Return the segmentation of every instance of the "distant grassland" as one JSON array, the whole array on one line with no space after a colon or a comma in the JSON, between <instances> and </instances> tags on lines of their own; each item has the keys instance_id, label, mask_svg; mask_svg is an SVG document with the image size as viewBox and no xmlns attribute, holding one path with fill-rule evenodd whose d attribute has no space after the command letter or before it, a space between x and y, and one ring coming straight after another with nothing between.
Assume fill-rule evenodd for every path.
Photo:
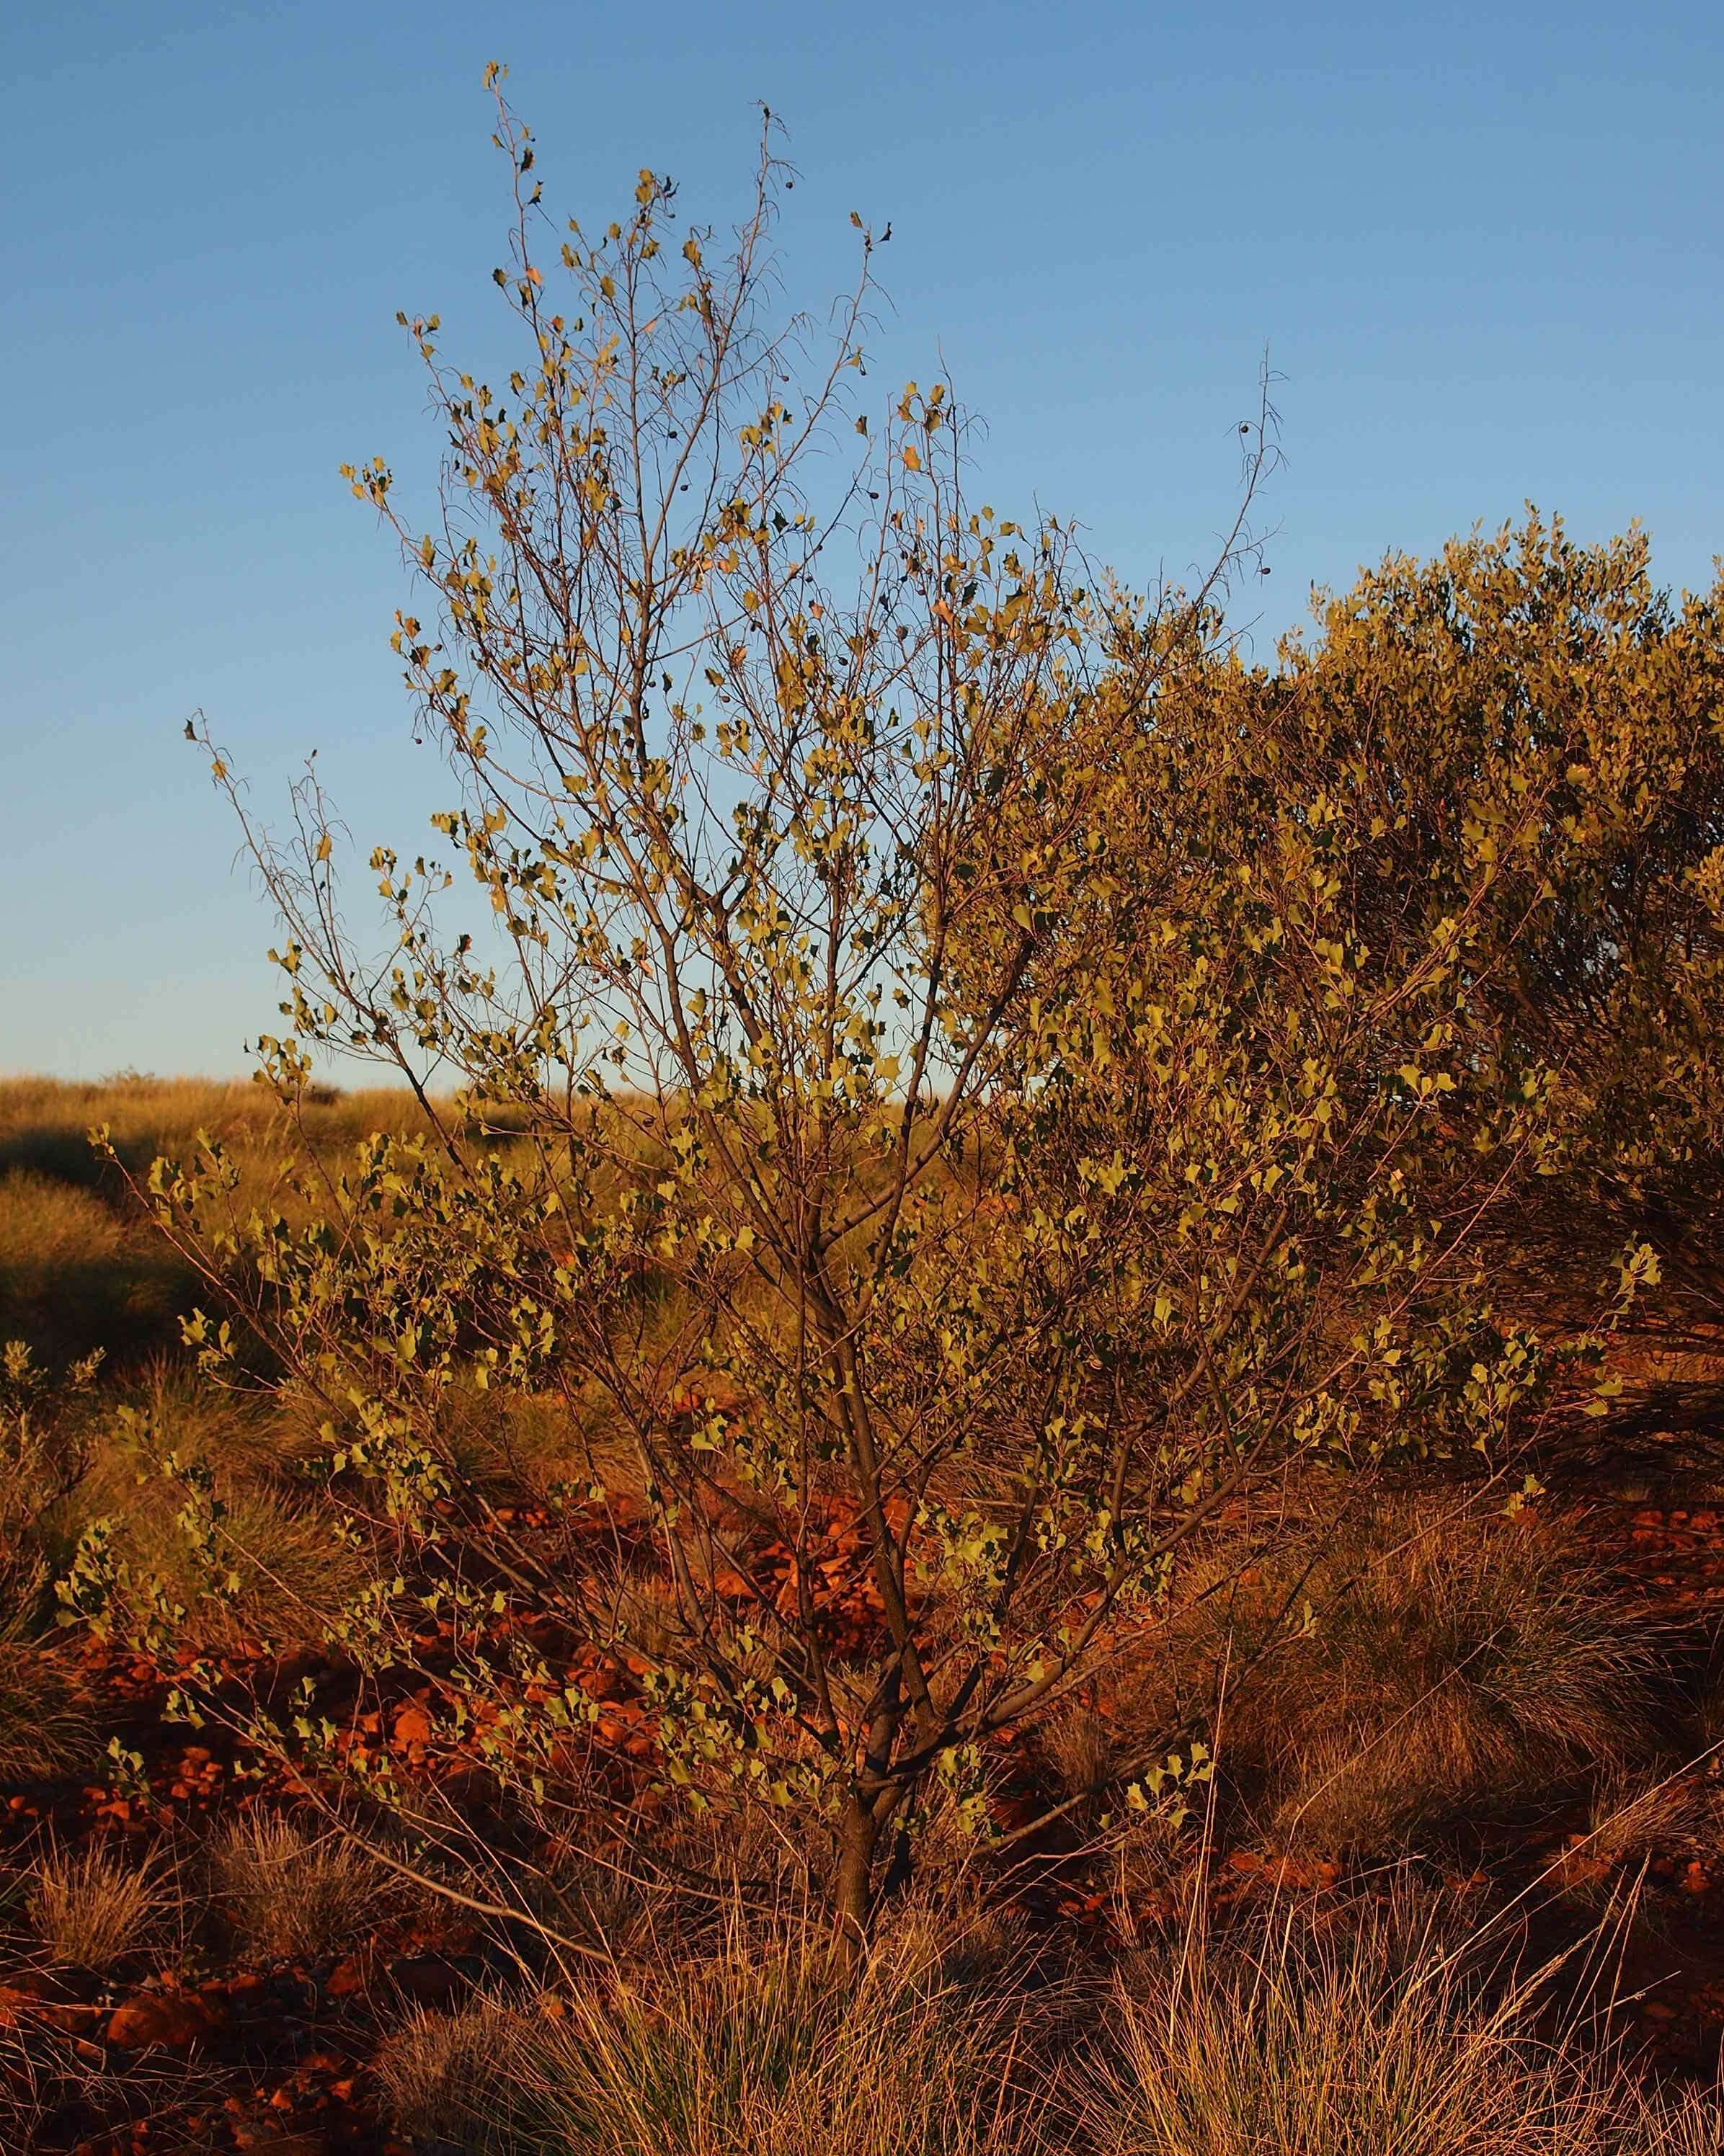
<instances>
[{"instance_id":1,"label":"distant grassland","mask_svg":"<svg viewBox=\"0 0 1724 2156\"><path fill-rule=\"evenodd\" d=\"M248 1082L126 1076L86 1083L28 1076L0 1081L0 1338L24 1338L42 1362L60 1363L101 1348L112 1363L126 1364L157 1356L178 1344L177 1317L190 1297L191 1278L136 1205L121 1178L90 1145L90 1127L105 1124L124 1169L142 1179L157 1155L183 1152L201 1132L226 1145L242 1168L242 1194L262 1198L280 1173L286 1133L280 1104L261 1086ZM347 1093L318 1091L303 1104L297 1140L329 1160L375 1132L408 1135L424 1128L423 1111L408 1092L379 1089Z\"/></svg>"},{"instance_id":2,"label":"distant grassland","mask_svg":"<svg viewBox=\"0 0 1724 2156\"><path fill-rule=\"evenodd\" d=\"M239 1148L257 1148L280 1134L283 1112L268 1089L250 1081L123 1075L93 1082L32 1076L0 1079L0 1168L29 1170L59 1181L95 1188L103 1172L87 1140L92 1126L106 1125L121 1160L136 1173L146 1168L157 1153L181 1147L201 1130ZM413 1096L403 1090L379 1088L347 1092L328 1088L307 1091L300 1123L307 1141L320 1149L337 1150L379 1130L407 1133L423 1128L423 1116Z\"/></svg>"},{"instance_id":3,"label":"distant grassland","mask_svg":"<svg viewBox=\"0 0 1724 2156\"><path fill-rule=\"evenodd\" d=\"M138 1430L146 1424L162 1444L218 1461L220 1493L235 1531L257 1554L239 1564L247 1586L275 1606L351 1590L354 1580L295 1472L305 1432L274 1396L244 1397L199 1383L182 1341L180 1319L209 1295L141 1207L126 1178L142 1183L157 1156L184 1156L202 1135L224 1146L239 1171L239 1209L282 1199L290 1211L304 1204L283 1187L290 1162L311 1157L338 1173L343 1155L375 1132L410 1136L425 1128L425 1115L410 1093L393 1090L309 1094L291 1127L274 1095L250 1082L123 1076L90 1084L28 1076L0 1081L0 1343L23 1342L34 1368L53 1378L100 1350L98 1383L79 1396L60 1430L49 1485L64 1477L59 1495L28 1488L21 1462L15 1488L0 1495L0 1573L10 1543L6 1504L37 1515L28 1539L57 1573L71 1562L80 1535L97 1518L108 1523L127 1558L194 1597L198 1583L172 1521L178 1501L139 1449ZM120 1168L90 1144L91 1127L107 1126ZM8 1753L6 1730L0 1725L0 1768Z\"/></svg>"}]
</instances>

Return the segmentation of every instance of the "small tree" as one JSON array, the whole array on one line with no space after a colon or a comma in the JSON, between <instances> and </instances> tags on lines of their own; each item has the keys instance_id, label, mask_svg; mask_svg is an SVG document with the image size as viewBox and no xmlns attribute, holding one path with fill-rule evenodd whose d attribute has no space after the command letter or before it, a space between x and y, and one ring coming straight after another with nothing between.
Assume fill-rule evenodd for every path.
<instances>
[{"instance_id":1,"label":"small tree","mask_svg":"<svg viewBox=\"0 0 1724 2156\"><path fill-rule=\"evenodd\" d=\"M376 1657L406 1652L425 1575L473 1595L463 1536L481 1532L503 1597L595 1627L591 1558L551 1563L500 1523L445 1442L450 1396L476 1385L554 1388L592 1445L594 1481L625 1439L675 1603L673 1635L650 1654L656 1740L671 1774L708 1801L724 1785L833 1820L840 1933L862 1937L882 1834L937 1768L973 1784L981 1748L1081 1676L1109 1625L1157 1582L1171 1543L1218 1498L1195 1461L1177 1506L1128 1513L1134 1430L1096 1419L1093 1331L1073 1319L1108 1265L1106 1178L1058 1219L987 1186L1002 1106L1047 1083L1048 1054L1007 1024L1039 949L1080 903L1102 855L1091 775L1045 752L1093 694L1119 607L1083 589L1070 534L1000 520L968 498L963 423L944 383L907 389L874 424L856 397L874 240L830 332L768 326L769 233L783 170L764 153L754 205L721 264L708 231L672 241L673 187L643 172L627 223L554 243L539 212L531 137L497 98L517 206L512 267L496 275L526 346L505 397L441 362L435 318L408 322L450 436L440 528L414 533L380 460L348 475L397 531L441 608L440 629L402 615L395 639L425 722L438 730L465 783L462 805L436 821L491 901L492 932L439 939L442 869L374 856L394 936L383 960L363 963L337 914L329 816L312 783L301 788L296 850L246 830L287 930L292 1036L265 1044L268 1076L291 1102L316 1046L390 1063L420 1094L433 1135L421 1146L377 1143L297 1229L280 1216L218 1223L226 1173L218 1154L154 1179L160 1215L248 1306L284 1365L325 1403L337 1487L394 1522L415 1564L361 1626ZM538 1795L568 1717L556 1686L550 1713L511 1712L491 1748L499 1772ZM500 1667L487 1649L443 1689L492 1729L484 1692L550 1672ZM530 1168L467 1135L474 1114L525 1138ZM1169 648L1208 619L1181 603L1160 632ZM833 1616L860 1599L869 1614L858 1641ZM1248 546L1243 512L1214 578ZM193 1332L214 1363L227 1346L202 1319Z\"/></svg>"},{"instance_id":2,"label":"small tree","mask_svg":"<svg viewBox=\"0 0 1724 2156\"><path fill-rule=\"evenodd\" d=\"M368 963L342 923L327 806L307 781L291 846L245 827L286 929L291 1034L265 1044L266 1074L291 1106L322 1049L393 1065L425 1104L423 1142L374 1142L299 1215L239 1212L219 1148L152 1178L158 1216L319 1406L331 1494L396 1560L344 1635L362 1667L418 1663L434 1686L425 1741L483 1753L494 1789L565 1841L586 1833L571 1640L612 1643L647 1686L656 1775L701 1804L752 1803L831 1826L837 1935L854 1952L878 1893L883 1836L908 1835L933 1780L979 1810L989 1745L1083 1682L1161 1590L1177 1546L1292 1452L1381 1453L1415 1435L1488 1436L1539 1378L1533 1345L1494 1331L1467 1265L1480 1221L1539 1132L1540 1082L1437 1035L1461 961L1439 920L1362 988L1368 929L1335 933L1324 820L1294 806L1269 868L1171 824L1146 899L1135 774L1154 762L1178 685L1228 671L1213 598L1243 551L1268 413L1249 432L1244 506L1214 573L1193 597L1144 601L1088 577L1067 529L1005 522L969 496L964 426L944 384L908 388L876 424L858 398L873 244L830 332L770 326L769 235L780 168L764 155L753 208L721 264L705 231L673 243L672 185L644 172L627 222L553 243L539 211L531 138L498 98L517 208L511 266L495 274L523 344L505 393L445 367L435 318L409 322L449 436L440 520L419 536L379 460L350 475L400 536L440 613L398 624L407 681L462 778L462 803L437 822L490 906L480 932L440 932L445 869L375 855L392 940ZM457 1416L484 1392L555 1397L588 1468L530 1533L500 1512L457 1442ZM625 1454L663 1591L641 1620L615 1494ZM202 1316L190 1327L213 1368L232 1363L234 1337ZM345 1767L410 1810L377 1757L347 1746ZM1392 1034L1413 1065L1385 1087L1381 1046ZM604 1834L657 1818L613 1805ZM428 1661L425 1625L455 1616ZM260 1708L253 1734L291 1741Z\"/></svg>"}]
</instances>

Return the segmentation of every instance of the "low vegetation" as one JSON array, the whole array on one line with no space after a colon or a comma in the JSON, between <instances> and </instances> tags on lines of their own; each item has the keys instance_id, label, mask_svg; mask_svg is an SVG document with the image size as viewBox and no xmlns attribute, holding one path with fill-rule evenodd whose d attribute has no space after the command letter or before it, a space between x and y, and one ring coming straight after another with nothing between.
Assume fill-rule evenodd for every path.
<instances>
[{"instance_id":1,"label":"low vegetation","mask_svg":"<svg viewBox=\"0 0 1724 2156\"><path fill-rule=\"evenodd\" d=\"M919 2156L996 2148L1046 2107L1016 2084L1011 2055L1024 2041L1027 2001L1004 1988L991 2001L902 1950L882 1956L854 1985L836 1974L830 1955L808 1939L759 1943L737 1939L716 1955L635 1983L579 1988L553 2013L489 2005L410 2024L383 2054L378 2071L402 2114L460 2143L520 2152L589 2148L623 2156L649 2148L681 2156L722 2148L759 2153L800 2144L849 2147L883 2138Z\"/></svg>"},{"instance_id":2,"label":"low vegetation","mask_svg":"<svg viewBox=\"0 0 1724 2156\"><path fill-rule=\"evenodd\" d=\"M142 1857L95 1843L75 1851L50 1851L38 1861L30 1886L29 1910L32 1924L50 1962L63 1968L105 1974L121 1964L137 1959L149 1946L160 1943L167 1918L177 1899L172 1876L152 1853Z\"/></svg>"},{"instance_id":3,"label":"low vegetation","mask_svg":"<svg viewBox=\"0 0 1724 2156\"><path fill-rule=\"evenodd\" d=\"M1192 1573L1169 1610L1167 1651L1132 1673L1105 1726L1112 1741L1192 1723L1224 1757L1227 1788L1268 1834L1327 1851L1380 1855L1423 1843L1565 1784L1582 1788L1633 1759L1655 1758L1669 1717L1671 1659L1681 1644L1665 1623L1627 1600L1613 1571L1593 1553L1584 1527L1534 1507L1510 1515L1453 1488L1418 1498L1379 1492L1363 1517L1308 1513L1247 1559L1223 1545Z\"/></svg>"},{"instance_id":4,"label":"low vegetation","mask_svg":"<svg viewBox=\"0 0 1724 2156\"><path fill-rule=\"evenodd\" d=\"M1352 1929L1305 1930L1298 1918L1263 1924L1248 1938L1141 1972L1129 1966L1116 1979L1111 2042L1081 2087L1080 2114L1096 2148L1113 2156L1486 2156L1655 2155L1716 2140L1712 2112L1650 2103L1582 2047L1539 2026L1537 1988L1480 1961L1478 1951L1392 1902Z\"/></svg>"},{"instance_id":5,"label":"low vegetation","mask_svg":"<svg viewBox=\"0 0 1724 2156\"><path fill-rule=\"evenodd\" d=\"M369 1941L383 1921L402 1905L402 1881L342 1833L339 1822L318 1834L283 1815L251 1812L233 1824L219 1836L211 1852L211 1883L214 1903L246 1953L270 1960L300 1962L331 1958Z\"/></svg>"}]
</instances>

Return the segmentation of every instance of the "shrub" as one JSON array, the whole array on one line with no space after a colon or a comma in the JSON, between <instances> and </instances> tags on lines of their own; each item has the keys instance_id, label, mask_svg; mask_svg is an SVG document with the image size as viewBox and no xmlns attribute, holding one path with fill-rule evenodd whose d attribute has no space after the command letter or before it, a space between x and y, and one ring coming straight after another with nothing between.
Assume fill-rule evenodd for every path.
<instances>
[{"instance_id":1,"label":"shrub","mask_svg":"<svg viewBox=\"0 0 1724 2156\"><path fill-rule=\"evenodd\" d=\"M1100 729L1085 747L1119 778L1122 806L1113 899L1072 924L1075 963L1101 940L1170 936L1160 1000L1177 1009L1181 969L1217 947L1203 916L1242 906L1268 932L1251 961L1258 983L1289 1026L1320 1038L1445 944L1457 958L1436 1003L1397 995L1339 1072L1338 1105L1433 1080L1444 1119L1459 1129L1476 1075L1493 1067L1544 1093L1548 1111L1516 1173L1525 1207L1543 1214L1542 1270L1570 1272L1590 1214L1605 1250L1646 1237L1691 1281L1716 1291L1724 1109L1724 736L1716 720L1724 680L1724 583L1676 602L1653 583L1644 531L1587 547L1532 513L1521 526L1452 540L1428 562L1392 554L1345 593L1318 595L1315 633L1289 637L1273 665L1215 665L1203 651L1181 651L1155 690L1152 725ZM1303 936L1284 941L1274 918L1302 885L1310 905ZM1524 1209L1507 1226L1523 1243L1534 1224ZM1307 999L1334 991L1328 1022ZM1433 1029L1422 1042L1404 1022L1415 1014Z\"/></svg>"},{"instance_id":2,"label":"shrub","mask_svg":"<svg viewBox=\"0 0 1724 2156\"><path fill-rule=\"evenodd\" d=\"M300 1166L292 1202L251 1204L241 1152L212 1134L147 1178L155 1216L209 1291L191 1334L210 1369L232 1376L239 1327L330 1409L321 1426L336 1504L399 1534L400 1590L373 1605L368 1655L410 1665L477 1727L522 1835L548 1827L541 1794L569 1751L563 1681L520 1643L596 1629L582 1570L499 1528L481 1392L557 1399L586 1485L554 1501L615 1514L605 1452L630 1451L649 1563L677 1602L676 1626L646 1619L659 1794L795 1823L822 1851L843 1950L860 1954L895 1837L941 1776L980 1822L992 1751L1092 1672L1113 1630L1155 1605L1172 1550L1217 1507L1300 1455L1361 1459L1500 1441L1561 1360L1497 1317L1479 1264L1482 1230L1545 1157L1552 1086L1501 1041L1476 983L1522 920L1498 890L1547 803L1521 803L1516 763L1391 937L1368 914L1388 835L1308 764L1259 768L1214 599L1239 556L1240 526L1200 592L1145 599L1091 575L1064 524L1023 527L970 507L966 428L944 383L908 388L875 423L859 408L872 243L821 355L767 311L778 169L769 156L722 262L702 232L667 247L675 189L646 173L628 218L542 261L531 139L497 91L517 260L498 280L523 357L507 414L445 360L434 319L407 324L454 447L425 538L377 459L347 476L409 547L435 622L403 614L396 642L418 711L482 796L435 819L497 943L466 927L442 867L375 855L393 958L381 973L348 944L331 808L309 778L282 845L250 819L229 762L199 733L280 914L286 1034L264 1056ZM430 1063L462 1081L412 1137L383 1132L322 1173L307 1115L311 1058L333 1049L407 1079ZM415 1645L427 1599L497 1579L453 1674ZM1191 817L1167 754L1190 698L1212 790ZM1268 465L1267 416L1249 436L1246 496ZM502 1676L484 1628L507 1635L518 1665ZM473 1142L487 1116L508 1127L508 1147ZM260 1712L256 1741L294 1749ZM842 475L818 444L855 445Z\"/></svg>"}]
</instances>

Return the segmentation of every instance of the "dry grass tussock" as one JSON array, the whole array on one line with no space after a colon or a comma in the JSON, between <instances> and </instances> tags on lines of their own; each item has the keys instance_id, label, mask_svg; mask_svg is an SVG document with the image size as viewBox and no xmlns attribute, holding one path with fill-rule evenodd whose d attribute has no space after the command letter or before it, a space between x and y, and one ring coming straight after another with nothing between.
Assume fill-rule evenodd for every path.
<instances>
[{"instance_id":1,"label":"dry grass tussock","mask_svg":"<svg viewBox=\"0 0 1724 2156\"><path fill-rule=\"evenodd\" d=\"M1721 2145L1716 2098L1702 2093L1667 2100L1632 2080L1609 2053L1548 2030L1541 1983L1518 1979L1500 1952L1444 1931L1408 1901L1348 1908L1336 1922L1284 1909L1245 1936L1200 1938L1126 1958L1113 1974L1034 1988L1027 1964L985 1960L980 1974L913 1919L847 1994L818 1948L736 1938L710 1959L666 1962L554 1995L490 1996L454 2013L416 2013L387 2041L376 2065L385 2113L419 2146L487 2156L844 2156L880 2147L920 2156L1698 2156Z\"/></svg>"},{"instance_id":2,"label":"dry grass tussock","mask_svg":"<svg viewBox=\"0 0 1724 2156\"><path fill-rule=\"evenodd\" d=\"M386 2105L406 2132L499 2156L551 2156L577 2148L596 2156L772 2156L884 2148L910 2156L975 2156L1037 2146L1042 2103L1023 2067L1036 2041L1030 2002L1008 1987L979 1988L955 1982L922 1940L881 1956L852 1992L836 1979L823 1942L748 1943L739 1935L717 1957L522 2005L491 2000L451 2016L419 2015L388 2042L377 2064Z\"/></svg>"},{"instance_id":3,"label":"dry grass tussock","mask_svg":"<svg viewBox=\"0 0 1724 2156\"><path fill-rule=\"evenodd\" d=\"M1388 1903L1350 1927L1318 1927L1288 1912L1243 1942L1202 1941L1176 1959L1126 1968L1117 1979L1103 2038L1073 2076L1068 2094L1073 2143L1103 2156L1680 2156L1720 2146L1716 2099L1660 2103L1641 2092L1598 2053L1539 2032L1540 1984L1516 1979L1467 1940L1455 1941L1407 1906Z\"/></svg>"},{"instance_id":4,"label":"dry grass tussock","mask_svg":"<svg viewBox=\"0 0 1724 2156\"><path fill-rule=\"evenodd\" d=\"M47 2056L24 2030L0 2028L0 2148L22 2155L54 2143L48 2138L71 2111L92 2116L122 2118L136 2108L134 2092L140 2076L135 2066L123 2076L105 2061L92 2061L66 2044Z\"/></svg>"},{"instance_id":5,"label":"dry grass tussock","mask_svg":"<svg viewBox=\"0 0 1724 2156\"><path fill-rule=\"evenodd\" d=\"M95 1717L86 1690L68 1664L44 1639L58 1553L46 1528L51 1516L82 1481L88 1460L81 1424L39 1412L37 1372L10 1346L0 1359L0 1784L13 1789L74 1772L99 1748Z\"/></svg>"},{"instance_id":6,"label":"dry grass tussock","mask_svg":"<svg viewBox=\"0 0 1724 2156\"><path fill-rule=\"evenodd\" d=\"M90 1760L100 1748L101 1741L90 1702L75 1679L13 1625L0 1627L0 1783L11 1789L68 1774Z\"/></svg>"},{"instance_id":7,"label":"dry grass tussock","mask_svg":"<svg viewBox=\"0 0 1724 2156\"><path fill-rule=\"evenodd\" d=\"M313 1960L337 1954L369 1937L379 1922L402 1907L404 1888L396 1875L335 1829L311 1833L280 1815L255 1812L244 1815L222 1834L210 1852L210 1882L214 1904L251 1954L267 1960Z\"/></svg>"},{"instance_id":8,"label":"dry grass tussock","mask_svg":"<svg viewBox=\"0 0 1724 2156\"><path fill-rule=\"evenodd\" d=\"M151 1581L185 1609L179 1634L188 1643L221 1650L250 1640L276 1649L322 1643L368 1573L365 1553L334 1537L328 1521L309 1498L264 1483L219 1475L217 1486L222 1510L206 1546L189 1537L181 1518L183 1498L174 1485L164 1481L144 1485L114 1534L135 1582Z\"/></svg>"},{"instance_id":9,"label":"dry grass tussock","mask_svg":"<svg viewBox=\"0 0 1724 2156\"><path fill-rule=\"evenodd\" d=\"M1237 1551L1219 1552L1189 1576L1160 1653L1145 1656L1124 1686L1123 1725L1147 1730L1197 1722L1214 1734L1227 1781L1275 1836L1334 1851L1388 1851L1448 1824L1547 1790L1554 1780L1591 1778L1656 1746L1655 1707L1670 1640L1656 1625L1627 1607L1576 1528L1529 1512L1510 1517L1438 1496L1391 1498L1361 1521L1307 1525L1242 1572Z\"/></svg>"},{"instance_id":10,"label":"dry grass tussock","mask_svg":"<svg viewBox=\"0 0 1724 2156\"><path fill-rule=\"evenodd\" d=\"M96 1842L77 1851L50 1851L38 1863L28 1901L32 1926L49 1961L60 1967L103 1973L144 1953L160 1939L183 1904L173 1871L154 1856L140 1860L131 1851L113 1851Z\"/></svg>"},{"instance_id":11,"label":"dry grass tussock","mask_svg":"<svg viewBox=\"0 0 1724 2156\"><path fill-rule=\"evenodd\" d=\"M218 1650L244 1639L286 1645L319 1643L369 1575L367 1553L337 1535L327 1513L296 1474L302 1435L290 1415L264 1412L159 1363L122 1404L130 1414L110 1419L79 1488L53 1520L64 1553L69 1553L81 1527L100 1519L104 1537L125 1568L134 1599L155 1591L186 1609L185 1638ZM162 1465L174 1459L208 1466L217 1509L208 1517L187 1507L188 1488Z\"/></svg>"},{"instance_id":12,"label":"dry grass tussock","mask_svg":"<svg viewBox=\"0 0 1724 2156\"><path fill-rule=\"evenodd\" d=\"M1588 1820L1587 1837L1578 1853L1609 1866L1632 1870L1660 1851L1691 1851L1696 1853L1716 1849L1724 1825L1724 1789L1704 1771L1663 1772L1643 1768L1619 1769L1606 1777L1594 1792Z\"/></svg>"}]
</instances>

